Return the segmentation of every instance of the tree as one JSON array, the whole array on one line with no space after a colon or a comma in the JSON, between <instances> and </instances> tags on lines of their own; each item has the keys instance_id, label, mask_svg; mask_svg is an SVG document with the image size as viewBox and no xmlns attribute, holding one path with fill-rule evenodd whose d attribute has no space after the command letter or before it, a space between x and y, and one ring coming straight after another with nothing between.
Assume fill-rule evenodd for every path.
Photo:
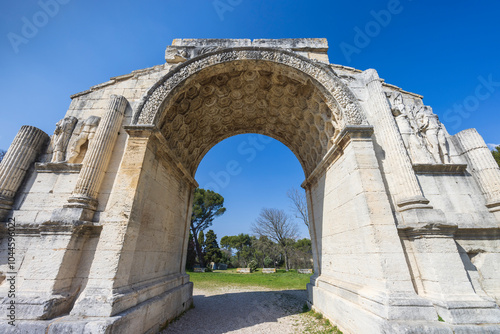
<instances>
[{"instance_id":1,"label":"tree","mask_svg":"<svg viewBox=\"0 0 500 334\"><path fill-rule=\"evenodd\" d=\"M193 236L193 240L195 244L195 249L201 266L205 268L205 262L203 257L202 250L197 237L200 231L202 231L211 226L214 219L223 214L226 210L223 205L224 203L224 198L219 194L213 191L197 188L194 195L191 223L190 229Z\"/></svg>"},{"instance_id":2,"label":"tree","mask_svg":"<svg viewBox=\"0 0 500 334\"><path fill-rule=\"evenodd\" d=\"M289 251L292 246L291 241L297 240L298 232L297 226L283 210L272 208L263 208L261 211L259 216L256 221L252 226L252 231L259 236L266 236L277 243L285 255L285 267L288 272L289 266L288 259Z\"/></svg>"},{"instance_id":3,"label":"tree","mask_svg":"<svg viewBox=\"0 0 500 334\"><path fill-rule=\"evenodd\" d=\"M252 244L252 238L247 234L240 233L239 235L235 236L226 236L221 239L221 246L225 248L230 250L235 248L237 251L236 255L238 263L236 265L240 266L242 262L246 267L246 264L250 259L253 255L251 248Z\"/></svg>"},{"instance_id":4,"label":"tree","mask_svg":"<svg viewBox=\"0 0 500 334\"><path fill-rule=\"evenodd\" d=\"M498 165L500 166L500 146L496 146L494 150L492 150L493 157L494 157Z\"/></svg>"},{"instance_id":5,"label":"tree","mask_svg":"<svg viewBox=\"0 0 500 334\"><path fill-rule=\"evenodd\" d=\"M201 230L198 235L198 243L202 252L203 253L205 249L205 237L204 232L205 231Z\"/></svg>"},{"instance_id":6,"label":"tree","mask_svg":"<svg viewBox=\"0 0 500 334\"><path fill-rule=\"evenodd\" d=\"M217 236L213 230L209 230L206 235L205 242L205 261L208 263L212 262L217 263L219 263L222 258L222 253L219 247L217 240Z\"/></svg>"},{"instance_id":7,"label":"tree","mask_svg":"<svg viewBox=\"0 0 500 334\"><path fill-rule=\"evenodd\" d=\"M187 269L192 269L194 266L196 262L196 256L195 245L193 239L193 237L191 233L189 233L188 247L187 251L186 268Z\"/></svg>"},{"instance_id":8,"label":"tree","mask_svg":"<svg viewBox=\"0 0 500 334\"><path fill-rule=\"evenodd\" d=\"M276 264L280 261L281 252L277 244L272 241L266 236L262 236L258 239L254 241L253 246L255 249L255 257L257 258L258 262L262 264L262 267L266 268L272 265L276 268Z\"/></svg>"},{"instance_id":9,"label":"tree","mask_svg":"<svg viewBox=\"0 0 500 334\"><path fill-rule=\"evenodd\" d=\"M2 161L6 153L6 151L2 150L0 150L0 163Z\"/></svg>"},{"instance_id":10,"label":"tree","mask_svg":"<svg viewBox=\"0 0 500 334\"><path fill-rule=\"evenodd\" d=\"M309 230L309 220L307 204L305 193L295 188L290 188L287 193L287 197L292 201L295 217L301 219L308 228Z\"/></svg>"},{"instance_id":11,"label":"tree","mask_svg":"<svg viewBox=\"0 0 500 334\"><path fill-rule=\"evenodd\" d=\"M291 261L295 268L312 268L312 244L310 239L305 238L296 241L293 245L293 253L291 257Z\"/></svg>"}]
</instances>

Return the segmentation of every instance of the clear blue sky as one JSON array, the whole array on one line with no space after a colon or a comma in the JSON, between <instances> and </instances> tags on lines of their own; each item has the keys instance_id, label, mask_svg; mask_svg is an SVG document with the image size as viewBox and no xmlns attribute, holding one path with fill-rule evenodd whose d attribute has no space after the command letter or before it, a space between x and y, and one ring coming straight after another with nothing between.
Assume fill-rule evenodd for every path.
<instances>
[{"instance_id":1,"label":"clear blue sky","mask_svg":"<svg viewBox=\"0 0 500 334\"><path fill-rule=\"evenodd\" d=\"M189 1L169 0L127 1L60 0L59 9L49 5L53 0L26 1L3 1L0 5L0 78L1 115L0 132L0 149L6 149L22 124L34 125L51 134L57 121L65 114L70 102L69 96L121 74L164 63L164 49L175 38L279 38L324 37L330 41L330 62L362 69L375 68L387 82L424 96L424 103L431 105L452 134L475 126L489 144L500 144L498 128L500 117L500 19L500 1L429 1L423 0L379 1L372 0L344 1L251 0ZM237 136L220 143L203 160L196 176L201 186L213 181L211 176L225 169L227 162L237 160L242 170L220 191L226 199L227 213L214 223L214 228L218 236L247 232L262 206L288 208L286 189L300 186L304 176L298 162L288 149L276 141L271 142L250 161L236 149L249 137ZM356 48L356 52L346 55L342 48ZM375 14L388 9L393 12L388 15ZM359 38L359 31L369 34L365 39ZM31 24L38 24L35 30L26 28ZM51 15L43 14L43 6Z\"/></svg>"}]
</instances>

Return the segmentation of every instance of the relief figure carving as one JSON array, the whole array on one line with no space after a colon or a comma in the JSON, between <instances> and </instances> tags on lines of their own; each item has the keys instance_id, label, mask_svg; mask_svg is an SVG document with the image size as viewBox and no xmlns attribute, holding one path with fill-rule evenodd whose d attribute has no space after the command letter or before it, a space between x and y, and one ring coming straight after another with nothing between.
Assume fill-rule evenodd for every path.
<instances>
[{"instance_id":1,"label":"relief figure carving","mask_svg":"<svg viewBox=\"0 0 500 334\"><path fill-rule=\"evenodd\" d=\"M77 117L69 116L63 119L62 119L56 124L56 128L52 140L52 158L51 162L55 163L64 162L69 141L77 123Z\"/></svg>"},{"instance_id":2,"label":"relief figure carving","mask_svg":"<svg viewBox=\"0 0 500 334\"><path fill-rule=\"evenodd\" d=\"M81 150L84 144L88 142L89 143L93 138L100 121L100 117L95 116L91 116L84 121L80 132L76 138L72 143L68 154L67 163L75 163L80 155Z\"/></svg>"},{"instance_id":3,"label":"relief figure carving","mask_svg":"<svg viewBox=\"0 0 500 334\"><path fill-rule=\"evenodd\" d=\"M426 140L427 146L434 159L437 163L449 164L451 161L449 153L449 144L446 138L444 131L437 115L433 113L432 108L428 106L424 106L417 112L417 123L420 131Z\"/></svg>"},{"instance_id":4,"label":"relief figure carving","mask_svg":"<svg viewBox=\"0 0 500 334\"><path fill-rule=\"evenodd\" d=\"M413 163L429 163L430 159L431 159L430 154L427 150L423 141L411 120L406 106L404 103L402 93L390 93L389 97L392 113L395 118L398 127L403 140L403 142Z\"/></svg>"}]
</instances>

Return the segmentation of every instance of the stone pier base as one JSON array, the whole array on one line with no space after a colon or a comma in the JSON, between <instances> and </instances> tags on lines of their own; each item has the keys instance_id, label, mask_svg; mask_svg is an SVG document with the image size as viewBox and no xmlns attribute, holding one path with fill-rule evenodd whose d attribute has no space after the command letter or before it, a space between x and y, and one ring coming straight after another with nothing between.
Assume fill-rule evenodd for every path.
<instances>
[{"instance_id":1,"label":"stone pier base","mask_svg":"<svg viewBox=\"0 0 500 334\"><path fill-rule=\"evenodd\" d=\"M156 333L164 327L172 320L192 307L193 302L192 297L193 283L189 282L171 290L165 292L117 315L112 317L88 317L66 316L44 321L33 321L25 320L16 322L14 327L4 322L0 323L0 333L11 334L18 334L22 333L31 334L57 334L61 333L98 334L139 333Z\"/></svg>"},{"instance_id":2,"label":"stone pier base","mask_svg":"<svg viewBox=\"0 0 500 334\"><path fill-rule=\"evenodd\" d=\"M497 324L469 324L453 325L439 321L437 317L432 320L424 320L425 314L429 311L424 304L409 300L405 303L398 303L388 298L385 304L382 300L374 300L340 287L325 288L308 283L308 304L312 309L321 314L337 325L340 330L345 334L397 333L414 334L426 333L439 334L471 334L498 333L499 328ZM376 313L381 310L386 310L387 318Z\"/></svg>"}]
</instances>

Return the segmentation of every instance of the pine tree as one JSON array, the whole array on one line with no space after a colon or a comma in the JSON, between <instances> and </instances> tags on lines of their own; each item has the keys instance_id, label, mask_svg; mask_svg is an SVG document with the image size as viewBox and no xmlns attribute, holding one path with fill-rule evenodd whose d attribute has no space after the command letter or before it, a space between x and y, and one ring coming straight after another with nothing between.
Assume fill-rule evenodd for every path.
<instances>
[{"instance_id":1,"label":"pine tree","mask_svg":"<svg viewBox=\"0 0 500 334\"><path fill-rule=\"evenodd\" d=\"M219 194L214 192L214 191L197 188L194 194L193 208L190 227L195 245L195 249L201 266L205 267L204 258L200 245L196 236L198 236L199 232L204 230L212 225L213 220L217 217L223 214L226 210L223 205L224 203L224 198Z\"/></svg>"},{"instance_id":2,"label":"pine tree","mask_svg":"<svg viewBox=\"0 0 500 334\"><path fill-rule=\"evenodd\" d=\"M186 269L192 269L194 266L196 262L196 256L195 245L194 243L192 234L190 232L189 236L187 254L186 265Z\"/></svg>"},{"instance_id":3,"label":"pine tree","mask_svg":"<svg viewBox=\"0 0 500 334\"><path fill-rule=\"evenodd\" d=\"M213 230L209 230L206 235L205 244L205 259L206 263L208 263L212 262L216 263L220 262L222 255L220 248L217 241L217 236Z\"/></svg>"}]
</instances>

